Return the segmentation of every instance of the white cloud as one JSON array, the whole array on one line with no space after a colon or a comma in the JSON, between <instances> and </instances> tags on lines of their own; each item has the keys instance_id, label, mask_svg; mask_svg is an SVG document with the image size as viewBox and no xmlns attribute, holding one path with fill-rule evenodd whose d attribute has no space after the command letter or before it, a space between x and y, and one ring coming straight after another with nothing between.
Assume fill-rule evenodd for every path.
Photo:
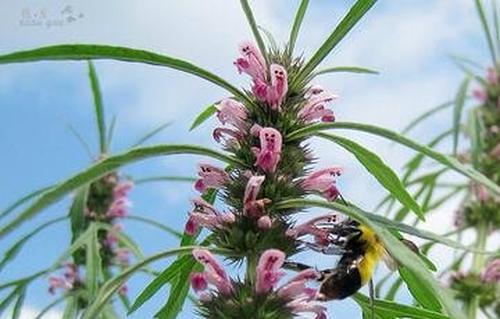
<instances>
[{"instance_id":1,"label":"white cloud","mask_svg":"<svg viewBox=\"0 0 500 319\"><path fill-rule=\"evenodd\" d=\"M32 319L36 317L40 312L42 310L31 306L24 306L21 311L21 313L19 319ZM58 319L62 318L63 314L61 311L57 310L49 310L43 317L43 319ZM12 313L9 312L5 315L0 317L0 319L6 319L11 318L12 314Z\"/></svg>"}]
</instances>

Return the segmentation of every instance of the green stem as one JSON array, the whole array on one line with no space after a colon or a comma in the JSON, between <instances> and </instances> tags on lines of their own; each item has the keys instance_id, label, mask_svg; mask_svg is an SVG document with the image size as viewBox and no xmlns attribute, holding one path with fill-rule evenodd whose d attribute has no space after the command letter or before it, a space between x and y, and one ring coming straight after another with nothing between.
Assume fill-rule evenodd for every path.
<instances>
[{"instance_id":1,"label":"green stem","mask_svg":"<svg viewBox=\"0 0 500 319\"><path fill-rule=\"evenodd\" d=\"M486 245L488 230L488 226L487 222L482 221L477 227L477 235L475 247L478 249L484 250ZM479 306L479 299L475 295L466 305L467 315L468 319L475 319L476 317L477 310ZM479 253L475 253L473 258L471 272L478 275L484 266L484 255Z\"/></svg>"},{"instance_id":2,"label":"green stem","mask_svg":"<svg viewBox=\"0 0 500 319\"><path fill-rule=\"evenodd\" d=\"M256 270L258 260L257 256L253 253L252 253L247 256L247 262L246 277L247 281L253 285L255 284Z\"/></svg>"}]
</instances>

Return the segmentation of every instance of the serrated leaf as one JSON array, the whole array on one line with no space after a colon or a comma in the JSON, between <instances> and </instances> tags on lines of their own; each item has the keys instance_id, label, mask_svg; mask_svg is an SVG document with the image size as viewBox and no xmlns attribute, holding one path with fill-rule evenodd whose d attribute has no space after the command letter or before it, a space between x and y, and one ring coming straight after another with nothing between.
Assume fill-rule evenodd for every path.
<instances>
[{"instance_id":1,"label":"serrated leaf","mask_svg":"<svg viewBox=\"0 0 500 319\"><path fill-rule=\"evenodd\" d=\"M215 106L215 104L212 104L207 107L199 114L198 115L193 122L189 130L191 131L193 130L200 125L210 118L213 114L215 114L217 110Z\"/></svg>"},{"instance_id":2,"label":"serrated leaf","mask_svg":"<svg viewBox=\"0 0 500 319\"><path fill-rule=\"evenodd\" d=\"M204 147L189 145L159 145L153 146L137 148L118 155L108 157L94 164L88 168L68 179L60 183L42 195L30 206L19 215L11 222L0 229L0 238L6 235L47 207L68 193L106 174L115 170L124 165L143 160L147 158L178 154L194 154L207 156L240 166L245 166L245 164L234 158L219 152Z\"/></svg>"},{"instance_id":3,"label":"serrated leaf","mask_svg":"<svg viewBox=\"0 0 500 319\"><path fill-rule=\"evenodd\" d=\"M403 205L413 211L421 220L425 219L422 211L420 207L413 197L409 194L401 181L393 170L383 162L381 158L374 153L353 141L342 137L324 133L318 133L318 136L334 142L353 154L372 176Z\"/></svg>"}]
</instances>

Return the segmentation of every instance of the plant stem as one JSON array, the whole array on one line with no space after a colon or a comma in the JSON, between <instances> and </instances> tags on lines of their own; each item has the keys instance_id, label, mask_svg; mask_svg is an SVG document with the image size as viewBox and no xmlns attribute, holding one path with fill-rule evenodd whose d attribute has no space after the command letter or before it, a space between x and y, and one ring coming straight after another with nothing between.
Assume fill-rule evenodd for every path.
<instances>
[{"instance_id":1,"label":"plant stem","mask_svg":"<svg viewBox=\"0 0 500 319\"><path fill-rule=\"evenodd\" d=\"M252 283L253 286L255 284L255 280L257 263L257 256L254 254L252 253L247 256L247 261L246 278L248 282Z\"/></svg>"},{"instance_id":2,"label":"plant stem","mask_svg":"<svg viewBox=\"0 0 500 319\"><path fill-rule=\"evenodd\" d=\"M488 223L483 221L477 226L477 236L476 241L475 248L484 251L486 245L488 229ZM475 253L473 259L472 264L471 273L479 274L481 270L484 266L484 254L479 253ZM475 319L477 310L479 305L479 300L475 295L466 305L467 315L468 319Z\"/></svg>"}]
</instances>

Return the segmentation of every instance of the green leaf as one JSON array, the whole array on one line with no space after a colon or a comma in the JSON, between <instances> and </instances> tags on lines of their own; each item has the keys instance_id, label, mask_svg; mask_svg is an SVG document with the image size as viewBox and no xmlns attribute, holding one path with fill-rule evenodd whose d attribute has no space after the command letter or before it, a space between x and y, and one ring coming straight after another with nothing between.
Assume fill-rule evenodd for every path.
<instances>
[{"instance_id":1,"label":"green leaf","mask_svg":"<svg viewBox=\"0 0 500 319\"><path fill-rule=\"evenodd\" d=\"M89 78L93 95L95 111L99 140L100 153L103 154L107 152L106 135L106 128L102 96L96 71L93 63L89 59L88 66Z\"/></svg>"},{"instance_id":2,"label":"green leaf","mask_svg":"<svg viewBox=\"0 0 500 319\"><path fill-rule=\"evenodd\" d=\"M190 128L190 131L194 130L197 127L207 120L214 114L215 114L217 110L215 106L215 104L211 104L202 111L195 119L192 124Z\"/></svg>"},{"instance_id":3,"label":"green leaf","mask_svg":"<svg viewBox=\"0 0 500 319\"><path fill-rule=\"evenodd\" d=\"M0 220L4 218L10 214L17 208L32 199L50 189L54 187L52 184L51 186L47 186L34 191L24 196L15 202L13 203L1 212L0 213Z\"/></svg>"},{"instance_id":4,"label":"green leaf","mask_svg":"<svg viewBox=\"0 0 500 319\"><path fill-rule=\"evenodd\" d=\"M111 225L104 223L99 223L99 227L104 229L109 232L112 232L118 239L118 241L119 245L124 247L128 249L135 257L139 259L143 259L144 255L141 249L138 244L133 241L125 232L116 231ZM129 216L125 217L128 219Z\"/></svg>"},{"instance_id":5,"label":"green leaf","mask_svg":"<svg viewBox=\"0 0 500 319\"><path fill-rule=\"evenodd\" d=\"M495 193L500 195L500 187L479 172L461 163L456 159L436 151L426 146L420 144L397 133L390 130L375 126L366 124L347 122L336 122L334 123L325 123L312 125L295 131L286 137L288 142L295 139L315 135L321 131L329 129L348 129L366 132L386 138L413 149L449 167L465 176L469 177L479 183L484 185Z\"/></svg>"},{"instance_id":6,"label":"green leaf","mask_svg":"<svg viewBox=\"0 0 500 319\"><path fill-rule=\"evenodd\" d=\"M493 21L494 25L496 49L500 54L500 30L498 14L498 10L496 2L496 0L492 0L491 2L492 6L491 10L493 13Z\"/></svg>"},{"instance_id":7,"label":"green leaf","mask_svg":"<svg viewBox=\"0 0 500 319\"><path fill-rule=\"evenodd\" d=\"M125 217L125 218L129 220L133 220L141 222L147 224L151 225L164 231L178 238L182 238L182 234L179 232L168 226L147 218L140 216L129 215Z\"/></svg>"},{"instance_id":8,"label":"green leaf","mask_svg":"<svg viewBox=\"0 0 500 319\"><path fill-rule=\"evenodd\" d=\"M160 125L140 138L133 144L132 144L131 148L134 148L141 145L149 139L171 125L173 123L170 121Z\"/></svg>"},{"instance_id":9,"label":"green leaf","mask_svg":"<svg viewBox=\"0 0 500 319\"><path fill-rule=\"evenodd\" d=\"M76 44L74 45L60 45L44 47L31 50L16 52L0 56L0 64L30 62L48 60L67 60L110 59L131 62L135 62L167 67L198 76L219 86L225 89L243 101L249 104L253 104L244 93L218 76L189 62L175 58L147 51L124 47L101 45Z\"/></svg>"},{"instance_id":10,"label":"green leaf","mask_svg":"<svg viewBox=\"0 0 500 319\"><path fill-rule=\"evenodd\" d=\"M170 295L171 297L175 293L174 298L169 298L167 304L163 307L155 314L155 318L168 319L175 319L182 309L182 307L188 294L190 285L189 284L189 272L183 273L179 276L178 280L172 288ZM194 265L194 261L192 264Z\"/></svg>"},{"instance_id":11,"label":"green leaf","mask_svg":"<svg viewBox=\"0 0 500 319\"><path fill-rule=\"evenodd\" d=\"M379 183L396 198L399 202L413 211L420 219L425 220L424 216L420 207L410 194L406 190L403 184L393 170L383 162L381 158L374 153L353 141L342 137L324 133L318 133L318 136L334 142L353 154L372 176L376 178Z\"/></svg>"},{"instance_id":12,"label":"green leaf","mask_svg":"<svg viewBox=\"0 0 500 319\"><path fill-rule=\"evenodd\" d=\"M89 185L85 185L77 190L77 191L70 208L69 215L71 227L71 242L73 243L84 232L85 232L88 226L88 222L85 216L85 211L87 207L87 201L89 189ZM73 258L75 262L79 262L84 260L85 254L83 250L78 250L73 253Z\"/></svg>"},{"instance_id":13,"label":"green leaf","mask_svg":"<svg viewBox=\"0 0 500 319\"><path fill-rule=\"evenodd\" d=\"M158 290L178 276L179 273L181 273L181 269L190 263L191 263L192 259L190 256L183 256L183 257L175 261L167 268L163 271L153 280L146 286L136 299L130 309L129 314L133 313L135 311L139 308L157 292Z\"/></svg>"},{"instance_id":14,"label":"green leaf","mask_svg":"<svg viewBox=\"0 0 500 319\"><path fill-rule=\"evenodd\" d=\"M93 319L97 317L100 311L113 295L125 282L129 277L147 265L155 261L175 255L189 254L193 249L202 248L198 246L186 246L168 250L151 256L127 268L120 274L106 281L99 290L93 302L89 305L84 314L82 319ZM228 251L222 249L202 247L205 249L209 249L217 253L228 253Z\"/></svg>"},{"instance_id":15,"label":"green leaf","mask_svg":"<svg viewBox=\"0 0 500 319\"><path fill-rule=\"evenodd\" d=\"M2 300L0 302L0 317L3 313L15 299L18 294L19 294L21 289L22 289L23 285L19 285L9 294Z\"/></svg>"},{"instance_id":16,"label":"green leaf","mask_svg":"<svg viewBox=\"0 0 500 319\"><path fill-rule=\"evenodd\" d=\"M400 278L402 277L398 277L395 281L391 286L388 291L385 297L385 299L390 301L394 300L398 291L402 285L404 281Z\"/></svg>"},{"instance_id":17,"label":"green leaf","mask_svg":"<svg viewBox=\"0 0 500 319\"><path fill-rule=\"evenodd\" d=\"M12 315L11 319L17 319L20 317L24 302L26 296L27 288L25 285L23 285L19 292L16 302L12 311Z\"/></svg>"},{"instance_id":18,"label":"green leaf","mask_svg":"<svg viewBox=\"0 0 500 319\"><path fill-rule=\"evenodd\" d=\"M92 298L98 290L100 279L102 276L102 261L100 253L100 245L98 237L98 229L96 224L92 223L89 229L91 229L90 236L86 244L86 264L85 268L86 272L85 278L86 288Z\"/></svg>"},{"instance_id":19,"label":"green leaf","mask_svg":"<svg viewBox=\"0 0 500 319\"><path fill-rule=\"evenodd\" d=\"M292 55L301 25L307 9L309 2L309 0L302 0L298 9L296 13L290 34L287 49L290 56Z\"/></svg>"},{"instance_id":20,"label":"green leaf","mask_svg":"<svg viewBox=\"0 0 500 319\"><path fill-rule=\"evenodd\" d=\"M483 153L484 147L484 143L483 139L485 130L482 122L480 112L482 111L478 108L476 108L471 110L468 119L468 131L470 139L471 147L471 157L472 163L474 168L479 168L480 164L480 157Z\"/></svg>"},{"instance_id":21,"label":"green leaf","mask_svg":"<svg viewBox=\"0 0 500 319\"><path fill-rule=\"evenodd\" d=\"M85 139L74 126L69 123L66 122L65 125L66 127L72 134L77 140L86 152L90 159L93 159L94 157L92 151L92 150L89 144Z\"/></svg>"},{"instance_id":22,"label":"green leaf","mask_svg":"<svg viewBox=\"0 0 500 319\"><path fill-rule=\"evenodd\" d=\"M429 271L421 259L387 229L384 226L368 217L366 213L361 210L354 207L347 206L340 204L323 201L299 199L295 199L280 202L279 207L319 207L339 211L350 217L371 228L377 234L388 251L401 265L406 267L422 284L427 286L434 296L436 296L450 317L454 319L465 319L465 316L455 303L449 292L442 288L440 284Z\"/></svg>"},{"instance_id":23,"label":"green leaf","mask_svg":"<svg viewBox=\"0 0 500 319\"><path fill-rule=\"evenodd\" d=\"M446 109L451 106L455 105L455 100L452 100L432 108L421 115L408 124L401 132L403 135L407 133L421 122L435 114L441 111Z\"/></svg>"},{"instance_id":24,"label":"green leaf","mask_svg":"<svg viewBox=\"0 0 500 319\"><path fill-rule=\"evenodd\" d=\"M161 176L147 177L134 179L134 184L138 185L146 183L155 182L178 182L193 183L198 179L194 177L180 176L172 176L166 175L168 176Z\"/></svg>"},{"instance_id":25,"label":"green leaf","mask_svg":"<svg viewBox=\"0 0 500 319\"><path fill-rule=\"evenodd\" d=\"M106 145L108 145L108 149L111 149L112 139L113 141L113 135L115 130L116 122L117 118L116 115L113 115L110 126L109 127L107 137L107 141Z\"/></svg>"},{"instance_id":26,"label":"green leaf","mask_svg":"<svg viewBox=\"0 0 500 319\"><path fill-rule=\"evenodd\" d=\"M36 228L32 231L21 238L16 242L8 249L4 252L4 256L0 262L0 273L6 265L13 260L27 242L38 233L48 227L59 222L64 221L67 217L60 217L55 219L54 219L43 224Z\"/></svg>"},{"instance_id":27,"label":"green leaf","mask_svg":"<svg viewBox=\"0 0 500 319\"><path fill-rule=\"evenodd\" d=\"M357 2L355 3L326 40L311 58L293 81L291 86L294 87L308 77L321 62L336 46L369 10L376 2L376 0L357 0Z\"/></svg>"},{"instance_id":28,"label":"green leaf","mask_svg":"<svg viewBox=\"0 0 500 319\"><path fill-rule=\"evenodd\" d=\"M414 307L407 305L392 302L383 300L374 300L374 307L376 314L388 315L390 319L391 318L403 318L426 319L450 319L450 317L443 315L443 314L425 309ZM369 312L370 306L370 300L367 296L357 293L352 297L361 307Z\"/></svg>"},{"instance_id":29,"label":"green leaf","mask_svg":"<svg viewBox=\"0 0 500 319\"><path fill-rule=\"evenodd\" d=\"M461 84L458 91L455 101L454 113L453 120L453 154L456 155L458 146L458 139L460 130L462 113L465 103L466 96L470 79L466 78Z\"/></svg>"},{"instance_id":30,"label":"green leaf","mask_svg":"<svg viewBox=\"0 0 500 319\"><path fill-rule=\"evenodd\" d=\"M66 300L66 305L63 314L62 319L75 319L77 318L78 310L78 305L77 297L75 296L69 296Z\"/></svg>"},{"instance_id":31,"label":"green leaf","mask_svg":"<svg viewBox=\"0 0 500 319\"><path fill-rule=\"evenodd\" d=\"M251 8L247 0L240 0L240 3L252 32L259 48L267 63L268 62L269 64L266 47L258 29L258 26L253 15Z\"/></svg>"},{"instance_id":32,"label":"green leaf","mask_svg":"<svg viewBox=\"0 0 500 319\"><path fill-rule=\"evenodd\" d=\"M494 46L492 37L485 14L483 6L481 0L475 0L476 9L481 22L482 28L483 26L483 31L485 35L490 53L492 60L492 65L495 66L497 65L496 54L495 47Z\"/></svg>"},{"instance_id":33,"label":"green leaf","mask_svg":"<svg viewBox=\"0 0 500 319\"><path fill-rule=\"evenodd\" d=\"M46 314L54 307L61 303L62 302L68 297L65 296L63 296L59 298L50 303L44 308L40 311L35 319L42 319L44 316Z\"/></svg>"},{"instance_id":34,"label":"green leaf","mask_svg":"<svg viewBox=\"0 0 500 319\"><path fill-rule=\"evenodd\" d=\"M399 272L401 277L405 282L410 292L417 302L425 308L437 312L441 311L441 306L437 297L433 294L432 290L428 288L426 284L422 283L420 279L411 272L405 267L400 267Z\"/></svg>"},{"instance_id":35,"label":"green leaf","mask_svg":"<svg viewBox=\"0 0 500 319\"><path fill-rule=\"evenodd\" d=\"M332 73L344 72L351 73L372 74L379 74L379 72L378 71L366 68L353 66L339 66L337 67L333 67L322 69L313 73L312 78L323 74Z\"/></svg>"},{"instance_id":36,"label":"green leaf","mask_svg":"<svg viewBox=\"0 0 500 319\"><path fill-rule=\"evenodd\" d=\"M115 170L124 165L146 159L152 157L180 154L194 154L207 156L240 166L246 166L238 160L213 150L199 146L187 145L157 145L133 149L118 155L108 157L96 163L83 171L64 181L43 194L30 206L12 221L8 224L0 229L0 239L12 231L18 226L33 217L43 209L47 207L65 195L81 186L93 181L106 174Z\"/></svg>"}]
</instances>

